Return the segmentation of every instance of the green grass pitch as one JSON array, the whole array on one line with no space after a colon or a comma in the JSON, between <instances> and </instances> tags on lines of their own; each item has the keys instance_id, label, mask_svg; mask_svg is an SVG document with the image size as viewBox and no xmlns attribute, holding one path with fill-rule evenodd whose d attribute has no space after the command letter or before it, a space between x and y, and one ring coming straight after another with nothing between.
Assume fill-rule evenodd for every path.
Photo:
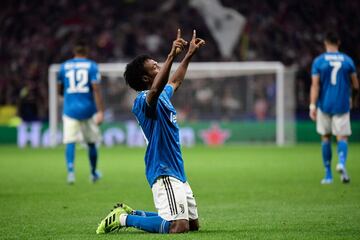
<instances>
[{"instance_id":1,"label":"green grass pitch","mask_svg":"<svg viewBox=\"0 0 360 240\"><path fill-rule=\"evenodd\" d=\"M116 202L122 201L138 209L154 211L151 191L145 179L143 157L144 149L119 147L113 148L101 148L99 167L105 177L96 184L89 183L89 167L85 149L77 149L76 162L76 185L68 186L65 181L66 175L65 170L64 151L62 147L51 149L19 149L13 146L0 146L0 239L183 239L337 239L360 239L360 144L350 144L349 149L348 170L352 179L349 185L340 184L339 176L334 172L334 184L326 186L319 185L323 172L319 144L279 148L270 145L258 146L241 145L212 148L201 146L183 150L188 179L196 196L200 218L201 230L193 233L176 235L161 235L145 233L138 230L128 230L100 236L94 234L98 223L108 212ZM336 153L333 145L333 170L336 162Z\"/></svg>"}]
</instances>

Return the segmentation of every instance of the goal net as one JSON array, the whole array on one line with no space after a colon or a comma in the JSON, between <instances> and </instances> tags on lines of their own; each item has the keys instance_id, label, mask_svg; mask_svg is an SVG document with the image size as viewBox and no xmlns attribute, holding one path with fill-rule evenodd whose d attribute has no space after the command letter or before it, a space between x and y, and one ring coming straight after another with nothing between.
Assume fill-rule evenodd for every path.
<instances>
[{"instance_id":1,"label":"goal net","mask_svg":"<svg viewBox=\"0 0 360 240\"><path fill-rule=\"evenodd\" d=\"M184 81L178 91L174 94L172 101L177 111L177 121L180 127L180 133L182 144L189 145L200 143L214 145L226 143L275 143L280 146L295 142L295 127L294 112L295 108L294 91L294 71L286 68L279 62L196 62L190 64ZM103 139L106 145L125 144L132 146L139 146L144 144L141 134L131 111L136 92L126 86L123 75L126 64L122 63L105 63L99 65L102 78L102 90L106 108L105 115L105 122L102 126L103 134ZM61 103L58 99L56 91L57 87L56 78L59 68L59 64L52 64L49 69L49 125L50 145L54 146L61 141ZM176 70L178 63L174 63L172 71Z\"/></svg>"}]
</instances>

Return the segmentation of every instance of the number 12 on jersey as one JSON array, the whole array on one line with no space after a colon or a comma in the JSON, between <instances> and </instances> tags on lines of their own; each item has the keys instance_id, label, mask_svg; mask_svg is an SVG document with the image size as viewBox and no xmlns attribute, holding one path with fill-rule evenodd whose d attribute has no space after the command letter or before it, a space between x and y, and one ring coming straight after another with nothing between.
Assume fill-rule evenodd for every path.
<instances>
[{"instance_id":1,"label":"number 12 on jersey","mask_svg":"<svg viewBox=\"0 0 360 240\"><path fill-rule=\"evenodd\" d=\"M329 63L332 68L333 66L331 73L331 83L332 85L336 85L337 78L337 74L342 65L342 62L338 61L330 61Z\"/></svg>"},{"instance_id":2,"label":"number 12 on jersey","mask_svg":"<svg viewBox=\"0 0 360 240\"><path fill-rule=\"evenodd\" d=\"M84 69L80 69L76 70L72 69L68 71L67 71L65 75L68 79L69 81L69 86L67 89L67 93L85 93L89 92L89 87L87 86L88 80L88 70Z\"/></svg>"}]
</instances>

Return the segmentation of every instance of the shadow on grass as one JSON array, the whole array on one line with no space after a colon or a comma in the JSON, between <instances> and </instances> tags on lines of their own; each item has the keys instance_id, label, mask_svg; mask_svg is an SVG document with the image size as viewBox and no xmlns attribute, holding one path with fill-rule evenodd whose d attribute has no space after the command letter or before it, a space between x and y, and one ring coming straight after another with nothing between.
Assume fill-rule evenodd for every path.
<instances>
[{"instance_id":1,"label":"shadow on grass","mask_svg":"<svg viewBox=\"0 0 360 240\"><path fill-rule=\"evenodd\" d=\"M204 234L225 234L223 233L230 234L237 234L255 231L259 231L258 230L240 229L206 229L202 230L202 229L198 231L194 231L190 232L184 234L186 235L191 234L191 235ZM118 235L116 234L123 235L163 235L161 236L168 235L176 236L179 235L183 235L181 234L166 234L150 233L140 230L132 228L128 228L130 229L119 230L121 231L113 232L106 235Z\"/></svg>"}]
</instances>

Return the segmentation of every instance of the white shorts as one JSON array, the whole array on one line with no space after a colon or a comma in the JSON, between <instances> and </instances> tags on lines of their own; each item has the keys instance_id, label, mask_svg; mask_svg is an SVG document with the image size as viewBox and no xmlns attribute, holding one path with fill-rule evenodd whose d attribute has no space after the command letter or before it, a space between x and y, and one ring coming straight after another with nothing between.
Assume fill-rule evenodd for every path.
<instances>
[{"instance_id":1,"label":"white shorts","mask_svg":"<svg viewBox=\"0 0 360 240\"><path fill-rule=\"evenodd\" d=\"M331 134L337 136L350 136L352 132L351 133L350 117L350 113L341 114L335 115L329 115L323 112L319 109L317 111L317 117L316 124L317 132L321 135L326 135Z\"/></svg>"},{"instance_id":2,"label":"white shorts","mask_svg":"<svg viewBox=\"0 0 360 240\"><path fill-rule=\"evenodd\" d=\"M165 176L160 176L153 185L152 188L153 195L155 206L158 211L159 216L168 221L181 220L179 219L192 220L198 219L197 207L195 199L192 191L188 182L184 183L177 179L173 177Z\"/></svg>"},{"instance_id":3,"label":"white shorts","mask_svg":"<svg viewBox=\"0 0 360 240\"><path fill-rule=\"evenodd\" d=\"M63 115L63 142L64 144L76 142L95 143L101 141L101 135L100 130L98 126L95 122L94 117L84 120L79 120L71 118L67 116Z\"/></svg>"}]
</instances>

